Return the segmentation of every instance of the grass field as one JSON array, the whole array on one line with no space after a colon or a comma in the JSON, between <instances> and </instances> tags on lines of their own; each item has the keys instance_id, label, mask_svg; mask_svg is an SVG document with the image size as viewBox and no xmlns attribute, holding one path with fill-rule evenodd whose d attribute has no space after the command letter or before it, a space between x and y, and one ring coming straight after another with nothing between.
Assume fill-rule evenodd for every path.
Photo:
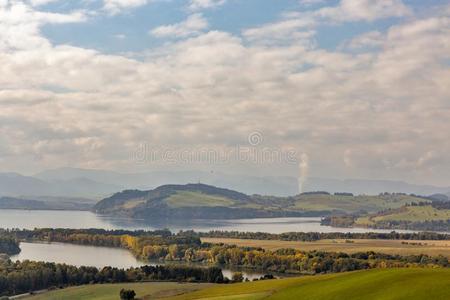
<instances>
[{"instance_id":1,"label":"grass field","mask_svg":"<svg viewBox=\"0 0 450 300\"><path fill-rule=\"evenodd\" d=\"M255 240L237 239L215 238L202 238L202 242L217 243L223 243L240 246L249 247L259 247L270 250L275 250L283 248L292 248L307 251L317 250L333 252L339 252L352 253L364 251L373 251L390 254L410 255L427 254L432 256L443 255L450 258L450 241L414 241L410 240L406 241L398 240L375 240L363 239L347 240L321 240L313 242L288 241L270 240Z\"/></svg>"},{"instance_id":2,"label":"grass field","mask_svg":"<svg viewBox=\"0 0 450 300\"><path fill-rule=\"evenodd\" d=\"M49 292L26 298L32 300L58 300L62 299L73 300L83 300L87 299L92 300L102 300L119 299L119 293L122 288L134 290L139 298L146 299L165 298L205 288L212 286L209 284L192 284L188 283L184 284L174 283L155 283L140 283L118 284L89 285L87 286L73 287Z\"/></svg>"},{"instance_id":3,"label":"grass field","mask_svg":"<svg viewBox=\"0 0 450 300\"><path fill-rule=\"evenodd\" d=\"M226 207L231 206L235 203L230 199L224 197L218 196L208 195L200 192L184 191L178 191L177 193L169 197L165 201L169 206L173 208L186 207L209 207L224 206Z\"/></svg>"},{"instance_id":4,"label":"grass field","mask_svg":"<svg viewBox=\"0 0 450 300\"><path fill-rule=\"evenodd\" d=\"M50 292L36 296L27 298L33 300L46 300L63 299L74 300L83 299L102 300L119 299L118 295L121 288L133 289L141 299L192 300L196 299L211 300L257 300L261 299L276 300L288 300L292 299L311 300L418 300L426 299L441 300L450 299L450 269L378 269L337 274L310 276L235 284L223 285L162 283L121 284L93 285L71 288Z\"/></svg>"},{"instance_id":5,"label":"grass field","mask_svg":"<svg viewBox=\"0 0 450 300\"><path fill-rule=\"evenodd\" d=\"M427 200L422 199L406 195L394 195L372 196L354 196L356 197L348 196L324 195L302 195L295 201L295 208L310 211L316 211L335 210L349 212L355 212L363 210L372 213L391 208L399 208L407 204L414 202L426 202Z\"/></svg>"},{"instance_id":6,"label":"grass field","mask_svg":"<svg viewBox=\"0 0 450 300\"><path fill-rule=\"evenodd\" d=\"M428 299L439 300L450 299L450 269L385 269L336 274L294 278L278 280L254 282L213 287L171 298L173 300L191 300L195 299L212 300L255 300L259 299L280 300L300 299L305 300L378 300L417 300Z\"/></svg>"},{"instance_id":7,"label":"grass field","mask_svg":"<svg viewBox=\"0 0 450 300\"><path fill-rule=\"evenodd\" d=\"M402 221L431 221L446 220L450 219L450 210L444 209L437 209L430 206L412 206L410 207L405 207L405 209L400 212L383 216L374 217L373 219L375 222L380 221L389 221L393 220Z\"/></svg>"}]
</instances>

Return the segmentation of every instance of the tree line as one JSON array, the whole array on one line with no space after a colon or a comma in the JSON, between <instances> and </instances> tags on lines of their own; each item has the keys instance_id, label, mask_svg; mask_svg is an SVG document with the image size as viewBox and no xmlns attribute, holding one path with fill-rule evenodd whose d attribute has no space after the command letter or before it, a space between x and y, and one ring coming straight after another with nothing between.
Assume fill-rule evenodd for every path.
<instances>
[{"instance_id":1,"label":"tree line","mask_svg":"<svg viewBox=\"0 0 450 300\"><path fill-rule=\"evenodd\" d=\"M223 276L221 269L216 267L203 268L188 266L145 266L137 268L122 269L107 267L100 269L93 267L77 267L64 264L60 264L41 262L25 261L21 262L17 261L4 260L0 262L0 296L7 296L20 294L45 289L89 284L108 283L138 282L143 281L178 281L219 283L223 283L227 281Z\"/></svg>"},{"instance_id":2,"label":"tree line","mask_svg":"<svg viewBox=\"0 0 450 300\"><path fill-rule=\"evenodd\" d=\"M190 231L163 236L159 236L150 231L148 235L143 234L135 235L119 235L110 232L106 234L90 231L63 229L41 229L37 230L7 231L3 233L18 237L26 237L40 240L99 246L110 246L128 249L137 257L144 260L195 262L207 264L235 266L258 269L275 272L282 272L312 274L338 272L384 267L423 267L436 266L445 267L449 265L448 259L442 256L434 257L423 255L412 255L408 256L388 255L371 252L364 252L352 254L316 251L304 251L292 249L283 249L272 251L260 248L246 247L239 247L231 245L219 244L201 243L201 234ZM265 238L274 237L288 239L307 239L312 240L325 237L330 238L353 238L355 235L341 234L317 234L304 236L300 233L276 235L262 234ZM436 238L436 234L415 233L390 233L385 234L375 234L371 237L401 239L425 239ZM214 232L207 236L238 237L242 238L241 233L232 233ZM256 238L258 234L247 233L246 237ZM370 234L358 234L360 238L370 236Z\"/></svg>"},{"instance_id":3,"label":"tree line","mask_svg":"<svg viewBox=\"0 0 450 300\"><path fill-rule=\"evenodd\" d=\"M200 237L221 238L249 239L260 240L272 240L295 241L315 241L327 239L369 239L392 240L450 240L450 235L441 233L431 232L401 233L393 231L389 233L378 233L374 232L354 233L330 232L332 233L306 232L290 232L278 234L271 233L257 232L222 231L212 231L205 233L197 233L190 231L182 232L178 234L188 234L195 235Z\"/></svg>"}]
</instances>

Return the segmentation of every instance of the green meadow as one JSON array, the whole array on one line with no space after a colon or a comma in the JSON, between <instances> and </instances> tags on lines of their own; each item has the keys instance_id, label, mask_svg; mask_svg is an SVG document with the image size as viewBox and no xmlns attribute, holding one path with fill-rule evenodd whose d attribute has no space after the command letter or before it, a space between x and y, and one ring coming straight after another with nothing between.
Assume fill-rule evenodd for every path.
<instances>
[{"instance_id":1,"label":"green meadow","mask_svg":"<svg viewBox=\"0 0 450 300\"><path fill-rule=\"evenodd\" d=\"M450 299L450 269L428 269L382 269L326 275L309 276L275 280L261 281L224 285L197 284L153 283L92 285L53 291L29 298L35 300L69 299L67 300L89 299L96 300L119 299L119 292L121 288L134 289L140 299L193 300L197 299L210 300L256 300L260 299L279 300L301 299L306 300L413 300L431 299L436 300L445 300Z\"/></svg>"}]
</instances>

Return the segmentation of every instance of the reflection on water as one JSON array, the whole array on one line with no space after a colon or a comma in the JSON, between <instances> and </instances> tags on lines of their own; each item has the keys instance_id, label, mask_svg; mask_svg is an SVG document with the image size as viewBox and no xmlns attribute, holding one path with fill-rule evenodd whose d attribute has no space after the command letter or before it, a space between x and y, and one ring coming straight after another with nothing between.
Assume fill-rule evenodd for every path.
<instances>
[{"instance_id":1,"label":"reflection on water","mask_svg":"<svg viewBox=\"0 0 450 300\"><path fill-rule=\"evenodd\" d=\"M164 262L146 262L136 259L128 250L117 248L99 247L93 246L77 245L61 243L31 243L23 242L19 245L22 251L18 254L10 257L12 261L21 261L25 260L51 262L79 266L93 266L101 269L106 266L121 268L139 267L145 265L164 265ZM260 277L264 274L255 271L239 270L243 272L245 278L251 279ZM234 271L227 268L221 268L224 276L231 278Z\"/></svg>"},{"instance_id":2,"label":"reflection on water","mask_svg":"<svg viewBox=\"0 0 450 300\"><path fill-rule=\"evenodd\" d=\"M115 229L123 229L134 230L138 229L151 230L167 228L174 232L181 230L188 230L203 231L218 230L260 232L278 233L289 232L380 232L390 232L391 230L356 228L337 228L329 226L322 226L320 223L320 218L276 218L254 219L220 220L155 220L147 221L96 215L92 212L80 211L38 211L16 210L0 210L0 228L18 228L23 229L46 228L92 228Z\"/></svg>"},{"instance_id":3,"label":"reflection on water","mask_svg":"<svg viewBox=\"0 0 450 300\"><path fill-rule=\"evenodd\" d=\"M122 268L136 267L145 265L145 263L136 259L130 252L124 249L116 248L101 247L55 243L29 243L23 242L19 244L22 251L18 254L11 257L12 261L19 260L21 261L28 260L61 263L78 266L93 266L100 268L107 266Z\"/></svg>"}]
</instances>

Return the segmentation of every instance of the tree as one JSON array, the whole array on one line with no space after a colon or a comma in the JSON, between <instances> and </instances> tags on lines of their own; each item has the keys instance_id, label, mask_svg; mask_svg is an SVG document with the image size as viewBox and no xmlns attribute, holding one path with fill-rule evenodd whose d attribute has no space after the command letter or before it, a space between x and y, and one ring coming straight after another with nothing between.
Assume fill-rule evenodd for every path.
<instances>
[{"instance_id":1,"label":"tree","mask_svg":"<svg viewBox=\"0 0 450 300\"><path fill-rule=\"evenodd\" d=\"M131 290L121 289L120 294L120 299L123 300L131 300L135 299L136 294L134 290Z\"/></svg>"}]
</instances>

